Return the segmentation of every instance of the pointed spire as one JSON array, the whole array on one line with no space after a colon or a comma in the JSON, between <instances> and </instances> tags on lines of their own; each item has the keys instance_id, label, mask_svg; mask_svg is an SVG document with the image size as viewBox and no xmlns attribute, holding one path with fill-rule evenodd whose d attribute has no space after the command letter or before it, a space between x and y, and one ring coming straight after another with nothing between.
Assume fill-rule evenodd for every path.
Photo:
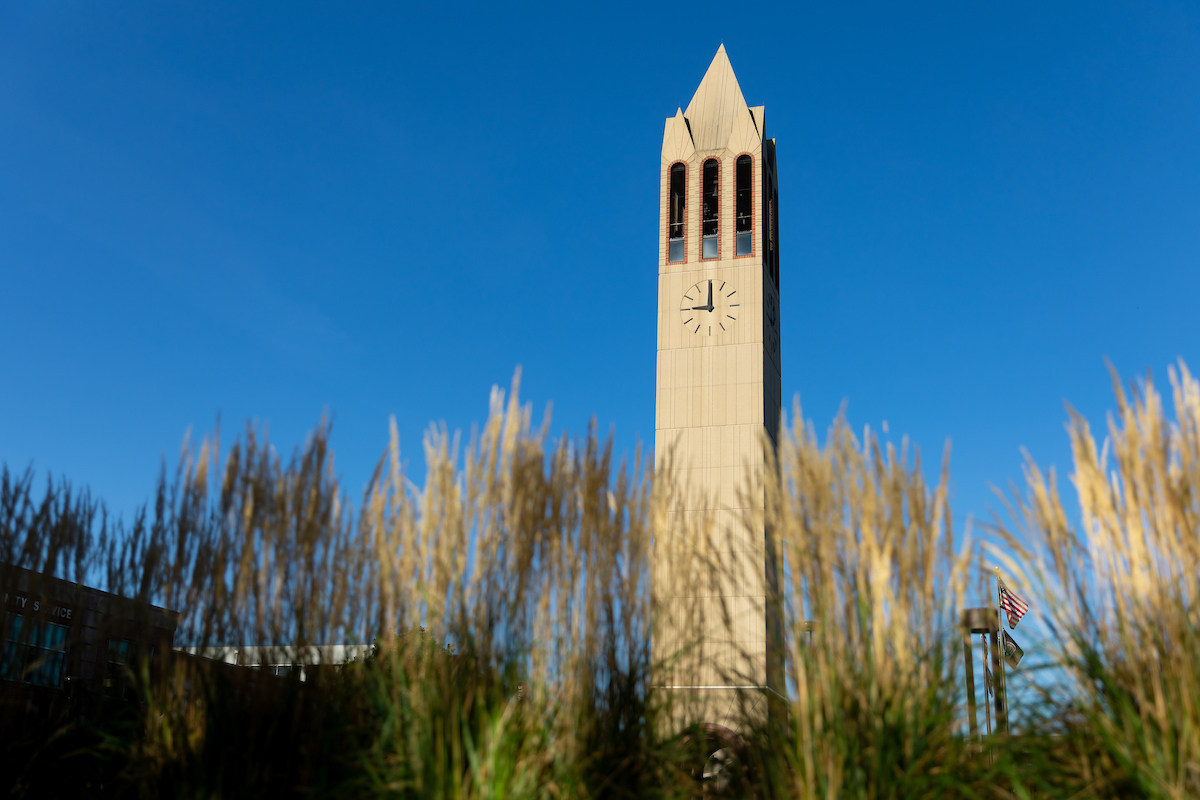
<instances>
[{"instance_id":1,"label":"pointed spire","mask_svg":"<svg viewBox=\"0 0 1200 800\"><path fill-rule=\"evenodd\" d=\"M684 114L690 124L691 132L696 151L723 149L726 145L736 119L749 113L739 85L722 43Z\"/></svg>"}]
</instances>

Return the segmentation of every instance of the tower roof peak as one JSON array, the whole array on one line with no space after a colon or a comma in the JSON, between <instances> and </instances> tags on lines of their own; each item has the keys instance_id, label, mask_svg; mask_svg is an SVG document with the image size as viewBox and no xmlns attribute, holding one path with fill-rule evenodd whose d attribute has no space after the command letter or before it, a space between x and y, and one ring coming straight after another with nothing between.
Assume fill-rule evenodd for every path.
<instances>
[{"instance_id":1,"label":"tower roof peak","mask_svg":"<svg viewBox=\"0 0 1200 800\"><path fill-rule=\"evenodd\" d=\"M689 122L697 150L713 150L725 148L736 117L750 114L725 49L722 42L684 114Z\"/></svg>"}]
</instances>

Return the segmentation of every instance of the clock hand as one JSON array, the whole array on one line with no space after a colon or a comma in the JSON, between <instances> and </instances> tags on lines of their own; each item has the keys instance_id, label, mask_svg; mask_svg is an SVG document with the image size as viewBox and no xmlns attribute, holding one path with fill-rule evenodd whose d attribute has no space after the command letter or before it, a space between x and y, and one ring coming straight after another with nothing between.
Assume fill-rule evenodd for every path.
<instances>
[{"instance_id":1,"label":"clock hand","mask_svg":"<svg viewBox=\"0 0 1200 800\"><path fill-rule=\"evenodd\" d=\"M712 300L712 283L711 279L708 283L708 300L706 305L696 306L691 307L691 310L699 310L711 312L715 310Z\"/></svg>"}]
</instances>

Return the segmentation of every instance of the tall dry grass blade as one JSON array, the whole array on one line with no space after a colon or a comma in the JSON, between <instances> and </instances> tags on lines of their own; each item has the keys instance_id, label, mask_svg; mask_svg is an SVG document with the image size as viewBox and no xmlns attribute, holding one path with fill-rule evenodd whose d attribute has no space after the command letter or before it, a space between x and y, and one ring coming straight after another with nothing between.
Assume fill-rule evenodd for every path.
<instances>
[{"instance_id":1,"label":"tall dry grass blade","mask_svg":"<svg viewBox=\"0 0 1200 800\"><path fill-rule=\"evenodd\" d=\"M1018 555L1013 564L1057 638L1057 659L1064 670L1071 694L1060 710L1076 752L1075 770L1100 793L1170 798L1200 796L1200 526L1200 386L1182 362L1170 372L1175 419L1168 420L1159 394L1150 378L1126 392L1114 372L1117 411L1109 416L1107 440L1099 447L1086 419L1071 409L1068 426L1074 465L1072 480L1080 502L1080 530L1071 525L1052 472L1044 472L1027 456L1025 496L1011 503L1015 529L1000 530L1007 544Z\"/></svg>"},{"instance_id":2,"label":"tall dry grass blade","mask_svg":"<svg viewBox=\"0 0 1200 800\"><path fill-rule=\"evenodd\" d=\"M784 558L784 628L788 685L792 692L785 757L787 792L800 797L923 797L957 789L955 768L963 754L958 731L955 659L959 639L955 625L972 556L969 541L955 550L948 497L948 447L939 484L927 485L918 453L882 443L868 430L860 441L840 415L822 445L796 406L790 431L786 427L767 481L767 518Z\"/></svg>"}]
</instances>

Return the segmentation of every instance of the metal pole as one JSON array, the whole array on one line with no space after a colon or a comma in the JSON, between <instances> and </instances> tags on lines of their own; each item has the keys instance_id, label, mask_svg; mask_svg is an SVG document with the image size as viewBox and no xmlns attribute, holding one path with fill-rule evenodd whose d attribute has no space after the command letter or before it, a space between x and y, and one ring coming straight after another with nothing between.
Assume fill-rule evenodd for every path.
<instances>
[{"instance_id":1,"label":"metal pole","mask_svg":"<svg viewBox=\"0 0 1200 800\"><path fill-rule=\"evenodd\" d=\"M997 732L1003 731L1008 733L1007 703L1005 675L1004 671L1005 665L1002 652L1002 641L1000 634L1002 627L1001 615L1002 611L1001 607L999 567L996 567L996 587L997 593L996 626L993 634L993 645L995 649L993 653L993 673L996 684L996 706Z\"/></svg>"},{"instance_id":2,"label":"metal pole","mask_svg":"<svg viewBox=\"0 0 1200 800\"><path fill-rule=\"evenodd\" d=\"M986 633L981 633L981 639L983 647L985 666L985 714L987 726L987 732L989 739L992 733L991 718L991 694L994 686L990 687L986 677L987 662L989 658L989 651Z\"/></svg>"},{"instance_id":3,"label":"metal pole","mask_svg":"<svg viewBox=\"0 0 1200 800\"><path fill-rule=\"evenodd\" d=\"M999 635L999 639L1001 646L1001 667L1002 687L1004 694L1005 724L1005 731L1009 731L1010 720L1008 716L1007 689L1007 662L1004 653L1004 634L1002 628Z\"/></svg>"},{"instance_id":4,"label":"metal pole","mask_svg":"<svg viewBox=\"0 0 1200 800\"><path fill-rule=\"evenodd\" d=\"M965 676L969 713L969 733L971 741L975 740L978 735L975 686L973 664L973 657L971 635L968 629L964 628L963 633L963 640L965 667Z\"/></svg>"}]
</instances>

